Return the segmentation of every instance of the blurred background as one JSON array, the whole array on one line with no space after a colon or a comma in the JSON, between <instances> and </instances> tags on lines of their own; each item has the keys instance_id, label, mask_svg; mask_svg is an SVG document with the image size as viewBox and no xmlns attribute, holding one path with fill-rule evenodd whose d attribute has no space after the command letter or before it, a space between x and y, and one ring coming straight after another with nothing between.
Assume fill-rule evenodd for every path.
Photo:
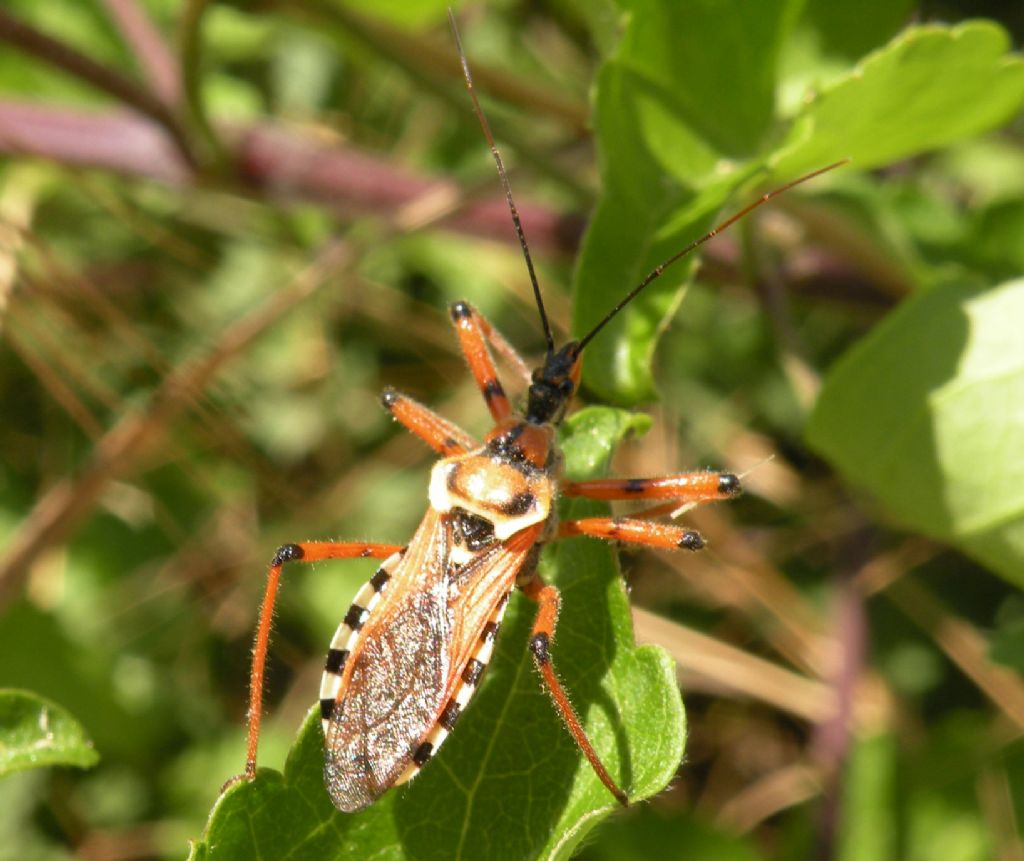
<instances>
[{"instance_id":1,"label":"blurred background","mask_svg":"<svg viewBox=\"0 0 1024 861\"><path fill-rule=\"evenodd\" d=\"M383 385L405 390L476 434L487 430L487 414L458 353L445 309L453 299L470 299L530 358L544 351L528 281L486 145L467 101L441 2L309 0L259 3L152 0L6 0L0 18L0 686L30 690L68 709L102 757L93 769L27 769L0 780L0 858L183 858L225 779L241 770L250 645L266 564L280 543L319 537L404 543L422 515L430 453L377 406ZM703 554L624 553L639 640L664 645L677 661L689 719L688 755L673 785L646 806L606 822L584 849L586 859L677 857L1024 859L1019 823L1024 812L1024 604L1018 542L993 562L956 539L947 544L853 481L840 456L829 458L825 417L811 447L806 428L830 368L915 293L950 281L989 286L1019 275L1024 261L1024 133L1018 101L984 130L863 174L854 168L763 209L740 229L713 242L654 356L655 399L639 387L600 393L651 413L653 429L621 452L614 471L639 476L707 466L745 474L745 497L686 516L711 544ZM468 54L508 166L557 332L570 331L574 261L603 182L590 119L591 86L622 32L622 11L611 3L502 1L456 4ZM289 572L280 605L268 684L262 762L278 767L317 689L324 651L348 599L373 566L356 562ZM870 33L857 31L857 3L791 3L793 24L778 53L780 119L813 75L834 79L910 23L991 16L1019 49L1024 23L1021 4L903 2L878 5ZM715 93L715 77L679 84ZM899 114L877 136L899 135ZM721 2L722 21L744 20Z\"/></svg>"}]
</instances>

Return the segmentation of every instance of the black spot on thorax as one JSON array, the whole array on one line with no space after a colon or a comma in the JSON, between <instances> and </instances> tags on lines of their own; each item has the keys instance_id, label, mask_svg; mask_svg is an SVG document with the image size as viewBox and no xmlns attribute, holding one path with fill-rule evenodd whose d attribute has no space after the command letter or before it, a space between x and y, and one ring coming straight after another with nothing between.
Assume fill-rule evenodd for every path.
<instances>
[{"instance_id":1,"label":"black spot on thorax","mask_svg":"<svg viewBox=\"0 0 1024 861\"><path fill-rule=\"evenodd\" d=\"M465 545L468 550L475 551L483 549L494 541L494 524L485 518L475 515L460 508L453 508L450 514L451 518L453 542L457 545Z\"/></svg>"},{"instance_id":2,"label":"black spot on thorax","mask_svg":"<svg viewBox=\"0 0 1024 861\"><path fill-rule=\"evenodd\" d=\"M525 491L516 494L510 501L501 507L501 513L510 516L516 516L525 514L533 509L536 503L537 499L535 494L529 491Z\"/></svg>"}]
</instances>

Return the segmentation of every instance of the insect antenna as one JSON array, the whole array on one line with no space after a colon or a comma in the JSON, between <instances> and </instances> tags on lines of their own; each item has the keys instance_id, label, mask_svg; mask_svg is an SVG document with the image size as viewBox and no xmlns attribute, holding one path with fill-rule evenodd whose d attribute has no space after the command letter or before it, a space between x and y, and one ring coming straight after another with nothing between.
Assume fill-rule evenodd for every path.
<instances>
[{"instance_id":1,"label":"insect antenna","mask_svg":"<svg viewBox=\"0 0 1024 861\"><path fill-rule=\"evenodd\" d=\"M847 163L850 159L842 159L797 178L765 194L728 218L654 268L642 281L625 295L606 315L596 326L578 342L578 349L582 350L612 319L670 266L696 249L771 199L801 184Z\"/></svg>"},{"instance_id":2,"label":"insect antenna","mask_svg":"<svg viewBox=\"0 0 1024 861\"><path fill-rule=\"evenodd\" d=\"M488 122L476 94L470 69L453 12L449 7L448 12L449 22L454 36L466 86L475 112L493 156L506 197L514 226L524 256L543 328L549 354L555 351L554 341L531 256L503 163Z\"/></svg>"}]
</instances>

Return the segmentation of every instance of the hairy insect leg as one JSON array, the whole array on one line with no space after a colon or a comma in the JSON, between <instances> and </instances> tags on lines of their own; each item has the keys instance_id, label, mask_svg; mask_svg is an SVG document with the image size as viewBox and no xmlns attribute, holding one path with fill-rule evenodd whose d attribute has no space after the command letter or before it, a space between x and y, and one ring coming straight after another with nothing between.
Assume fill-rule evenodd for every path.
<instances>
[{"instance_id":1,"label":"hairy insect leg","mask_svg":"<svg viewBox=\"0 0 1024 861\"><path fill-rule=\"evenodd\" d=\"M331 559L371 558L385 559L403 548L399 545L366 543L358 542L307 542L298 544L285 544L277 550L270 566L256 633L250 679L250 697L248 715L248 735L246 763L244 777L249 780L255 776L257 751L261 718L264 674L274 609L283 565L291 561L312 562Z\"/></svg>"},{"instance_id":2,"label":"hairy insect leg","mask_svg":"<svg viewBox=\"0 0 1024 861\"><path fill-rule=\"evenodd\" d=\"M538 575L534 575L520 587L524 593L539 605L531 635L530 648L536 666L568 730L600 780L621 805L628 806L629 798L612 778L595 751L556 673L551 660L550 647L554 640L560 604L560 594L555 586L543 583Z\"/></svg>"},{"instance_id":3,"label":"hairy insect leg","mask_svg":"<svg viewBox=\"0 0 1024 861\"><path fill-rule=\"evenodd\" d=\"M531 382L532 372L530 367L511 343L478 311L472 309L476 316L484 336L497 353L504 359L519 378L527 385Z\"/></svg>"},{"instance_id":4,"label":"hairy insect leg","mask_svg":"<svg viewBox=\"0 0 1024 861\"><path fill-rule=\"evenodd\" d=\"M741 494L740 478L731 473L702 471L653 478L601 479L578 482L565 482L560 489L564 495L603 500L673 500L675 506L688 503L699 503L730 498Z\"/></svg>"},{"instance_id":5,"label":"hairy insect leg","mask_svg":"<svg viewBox=\"0 0 1024 861\"><path fill-rule=\"evenodd\" d=\"M381 403L388 412L407 429L445 457L465 453L479 445L472 437L456 425L415 400L389 387L382 392Z\"/></svg>"},{"instance_id":6,"label":"hairy insect leg","mask_svg":"<svg viewBox=\"0 0 1024 861\"><path fill-rule=\"evenodd\" d=\"M585 535L609 540L639 544L655 548L699 550L706 545L699 532L670 524L652 522L634 517L596 517L563 522L559 524L558 537L567 537Z\"/></svg>"},{"instance_id":7,"label":"hairy insect leg","mask_svg":"<svg viewBox=\"0 0 1024 861\"><path fill-rule=\"evenodd\" d=\"M499 379L487 343L489 338L496 347L500 346L505 357L514 355L513 365L526 369L525 364L508 343L501 337L494 330L474 308L464 301L458 301L451 306L450 315L456 329L462 351L493 418L497 423L511 415L512 410L507 396Z\"/></svg>"}]
</instances>

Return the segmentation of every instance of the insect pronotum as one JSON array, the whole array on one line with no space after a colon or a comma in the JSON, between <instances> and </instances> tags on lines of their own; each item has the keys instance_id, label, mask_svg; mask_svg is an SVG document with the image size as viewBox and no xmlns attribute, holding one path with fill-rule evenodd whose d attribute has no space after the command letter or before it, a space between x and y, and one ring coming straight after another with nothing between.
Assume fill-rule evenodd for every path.
<instances>
[{"instance_id":1,"label":"insect pronotum","mask_svg":"<svg viewBox=\"0 0 1024 861\"><path fill-rule=\"evenodd\" d=\"M740 492L740 480L734 474L703 471L648 478L606 479L577 482L561 481L556 429L579 382L582 351L605 325L669 266L771 198L838 165L817 170L761 197L655 268L582 337L556 348L531 258L502 161L479 101L453 16L449 15L471 102L493 156L526 263L548 349L542 365L531 373L514 349L469 303L457 302L449 308L460 346L495 424L482 442L420 403L390 388L380 398L389 414L442 456L432 469L427 511L408 546L346 542L308 542L281 546L271 562L257 630L252 664L245 778L255 777L266 655L281 570L286 562L369 557L384 561L356 596L329 646L320 692L327 790L338 809L354 812L371 804L387 790L414 777L446 739L479 684L512 591L516 588L539 605L529 643L534 663L572 737L608 791L625 806L629 799L602 764L559 680L551 655L561 597L556 587L541 580L536 566L542 546L561 537L583 535L659 548L699 550L705 542L696 531L652 519L680 506L734 497ZM629 517L593 517L559 522L554 506L558 495L604 500L643 500L654 505ZM496 373L489 346L498 351L523 377L527 387L525 411L514 410Z\"/></svg>"}]
</instances>

